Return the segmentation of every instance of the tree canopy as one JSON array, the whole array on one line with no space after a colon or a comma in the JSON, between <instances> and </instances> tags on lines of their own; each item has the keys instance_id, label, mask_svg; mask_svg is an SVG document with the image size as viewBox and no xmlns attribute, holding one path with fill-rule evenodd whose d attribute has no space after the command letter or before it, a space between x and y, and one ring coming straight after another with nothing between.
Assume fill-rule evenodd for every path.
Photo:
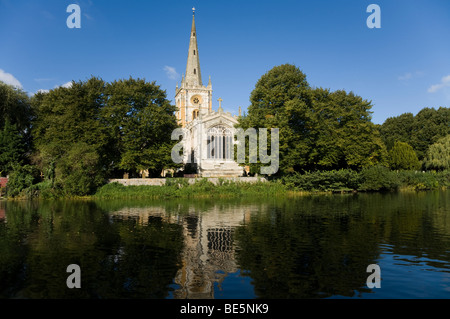
<instances>
[{"instance_id":1,"label":"tree canopy","mask_svg":"<svg viewBox=\"0 0 450 319\"><path fill-rule=\"evenodd\" d=\"M58 185L71 194L82 195L92 193L109 175L126 170L132 173L147 169L156 174L171 164L170 152L172 143L170 136L172 129L177 126L174 114L175 108L166 99L166 93L153 82L149 83L140 79L119 80L108 84L99 78L93 77L85 81L73 82L70 88L59 87L47 93L38 93L33 102L36 115L33 125L33 133L36 150L35 162L39 165L42 171L53 177Z\"/></svg>"},{"instance_id":2,"label":"tree canopy","mask_svg":"<svg viewBox=\"0 0 450 319\"><path fill-rule=\"evenodd\" d=\"M30 100L27 94L22 90L6 84L0 81L0 176L10 174L15 164L22 164L26 159L26 155L30 152L31 146L31 122L33 115L31 108Z\"/></svg>"},{"instance_id":3,"label":"tree canopy","mask_svg":"<svg viewBox=\"0 0 450 319\"><path fill-rule=\"evenodd\" d=\"M23 162L26 149L25 149L23 136L20 133L15 124L11 124L7 118L2 130L0 130L0 176L7 175L12 171L15 164L20 164Z\"/></svg>"},{"instance_id":4,"label":"tree canopy","mask_svg":"<svg viewBox=\"0 0 450 319\"><path fill-rule=\"evenodd\" d=\"M391 149L394 145L395 141L405 142L412 146L418 156L419 160L423 160L426 154L428 147L440 139L450 133L450 108L440 107L438 109L430 108L424 108L420 111L415 116L411 113L405 113L398 116L389 118L381 125L380 130L381 135L388 149Z\"/></svg>"},{"instance_id":5,"label":"tree canopy","mask_svg":"<svg viewBox=\"0 0 450 319\"><path fill-rule=\"evenodd\" d=\"M396 141L392 148L389 152L389 163L391 168L397 170L415 170L420 169L421 165L415 152L412 147L408 144L403 142Z\"/></svg>"},{"instance_id":6,"label":"tree canopy","mask_svg":"<svg viewBox=\"0 0 450 319\"><path fill-rule=\"evenodd\" d=\"M280 128L280 168L285 172L325 169L348 168L361 168L385 162L387 157L386 149L375 126L371 121L371 103L352 93L341 90L333 92L328 89L310 87L305 76L297 66L286 64L273 68L259 79L250 97L251 104L248 109L248 114L240 120L239 126L245 129L252 127L257 128Z\"/></svg>"},{"instance_id":7,"label":"tree canopy","mask_svg":"<svg viewBox=\"0 0 450 319\"><path fill-rule=\"evenodd\" d=\"M30 100L27 94L22 90L14 87L10 85L4 83L0 81L0 129L2 129L7 121L12 125L16 125L16 128L20 131L24 131L29 129L30 123L33 115L31 111Z\"/></svg>"}]
</instances>

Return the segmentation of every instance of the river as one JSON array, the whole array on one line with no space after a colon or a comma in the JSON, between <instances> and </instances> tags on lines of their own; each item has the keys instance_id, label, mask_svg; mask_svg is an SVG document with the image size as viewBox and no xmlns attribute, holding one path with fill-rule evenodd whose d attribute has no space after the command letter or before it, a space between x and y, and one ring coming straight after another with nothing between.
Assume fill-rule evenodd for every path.
<instances>
[{"instance_id":1,"label":"river","mask_svg":"<svg viewBox=\"0 0 450 319\"><path fill-rule=\"evenodd\" d=\"M57 298L217 298L278 298L450 298L450 191L317 195L286 198L253 198L196 200L182 199L162 201L128 200L0 201L0 298L52 299ZM68 288L68 265L79 265L81 288ZM380 270L380 288L368 288L368 265L378 265Z\"/></svg>"}]
</instances>

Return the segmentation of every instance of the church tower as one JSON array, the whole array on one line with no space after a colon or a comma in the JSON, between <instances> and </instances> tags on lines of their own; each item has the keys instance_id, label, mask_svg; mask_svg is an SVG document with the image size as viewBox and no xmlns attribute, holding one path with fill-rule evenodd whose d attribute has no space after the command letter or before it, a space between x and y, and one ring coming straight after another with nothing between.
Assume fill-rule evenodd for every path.
<instances>
[{"instance_id":1,"label":"church tower","mask_svg":"<svg viewBox=\"0 0 450 319\"><path fill-rule=\"evenodd\" d=\"M179 123L183 127L200 117L211 113L212 109L212 87L210 77L207 87L203 86L201 74L200 64L197 40L197 35L195 23L195 8L193 8L192 26L191 27L188 55L185 75L183 75L180 87L176 87L175 101L178 109L176 116Z\"/></svg>"}]
</instances>

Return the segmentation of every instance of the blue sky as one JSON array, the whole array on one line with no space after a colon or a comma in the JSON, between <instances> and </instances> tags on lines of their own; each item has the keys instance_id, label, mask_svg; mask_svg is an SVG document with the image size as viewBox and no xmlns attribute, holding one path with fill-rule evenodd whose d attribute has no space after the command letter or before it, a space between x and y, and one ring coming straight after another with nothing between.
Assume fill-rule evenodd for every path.
<instances>
[{"instance_id":1,"label":"blue sky","mask_svg":"<svg viewBox=\"0 0 450 319\"><path fill-rule=\"evenodd\" d=\"M223 99L223 108L237 115L239 105L245 110L250 105L249 96L259 78L274 66L286 63L295 64L305 73L310 86L351 91L373 102L373 122L380 124L388 117L408 112L415 114L424 107L450 106L450 0L411 1L401 0L278 1L254 0L229 1L195 0L150 1L136 0L123 1L111 0L0 0L0 80L19 86L31 94L63 85L72 80L86 80L92 75L100 77L107 81L132 77L154 81L167 91L168 99L173 99L176 85L185 71L193 6L196 8L196 22L202 77L206 85L209 75L212 80L214 101L213 108L217 108L219 96ZM368 29L366 7L373 2L381 7L381 29ZM68 4L77 3L81 9L81 29L69 29L66 24Z\"/></svg>"}]
</instances>

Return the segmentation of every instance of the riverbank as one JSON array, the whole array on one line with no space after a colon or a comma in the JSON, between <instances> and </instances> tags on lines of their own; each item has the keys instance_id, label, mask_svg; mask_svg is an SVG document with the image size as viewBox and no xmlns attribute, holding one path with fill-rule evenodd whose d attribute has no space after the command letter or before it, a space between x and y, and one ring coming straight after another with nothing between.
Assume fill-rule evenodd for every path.
<instances>
[{"instance_id":1,"label":"riverbank","mask_svg":"<svg viewBox=\"0 0 450 319\"><path fill-rule=\"evenodd\" d=\"M360 171L348 170L341 170L306 172L302 174L294 174L272 179L242 177L234 179L214 178L198 178L194 179L184 178L176 178L156 179L157 183L151 183L142 179L121 180L121 184L113 180L97 189L95 193L88 196L80 197L66 194L61 188L53 187L47 182L42 182L22 191L20 195L13 199L59 199L63 198L72 199L102 199L141 198L156 199L179 198L215 198L248 197L300 196L314 194L348 193L363 192L415 191L445 189L450 188L450 171L436 172L404 171L393 171L383 167L372 167Z\"/></svg>"},{"instance_id":2,"label":"riverbank","mask_svg":"<svg viewBox=\"0 0 450 319\"><path fill-rule=\"evenodd\" d=\"M238 197L297 196L317 194L368 192L411 191L446 189L450 187L450 172L425 172L403 171L392 171L386 168L374 167L359 172L351 170L323 171L292 175L268 181L262 181L251 183L240 181L225 180L211 181L207 179L198 179L191 183L186 179L167 179L165 184L160 186L136 185L126 186L116 183L111 183L103 186L92 196L99 199L118 198L187 198Z\"/></svg>"}]
</instances>

